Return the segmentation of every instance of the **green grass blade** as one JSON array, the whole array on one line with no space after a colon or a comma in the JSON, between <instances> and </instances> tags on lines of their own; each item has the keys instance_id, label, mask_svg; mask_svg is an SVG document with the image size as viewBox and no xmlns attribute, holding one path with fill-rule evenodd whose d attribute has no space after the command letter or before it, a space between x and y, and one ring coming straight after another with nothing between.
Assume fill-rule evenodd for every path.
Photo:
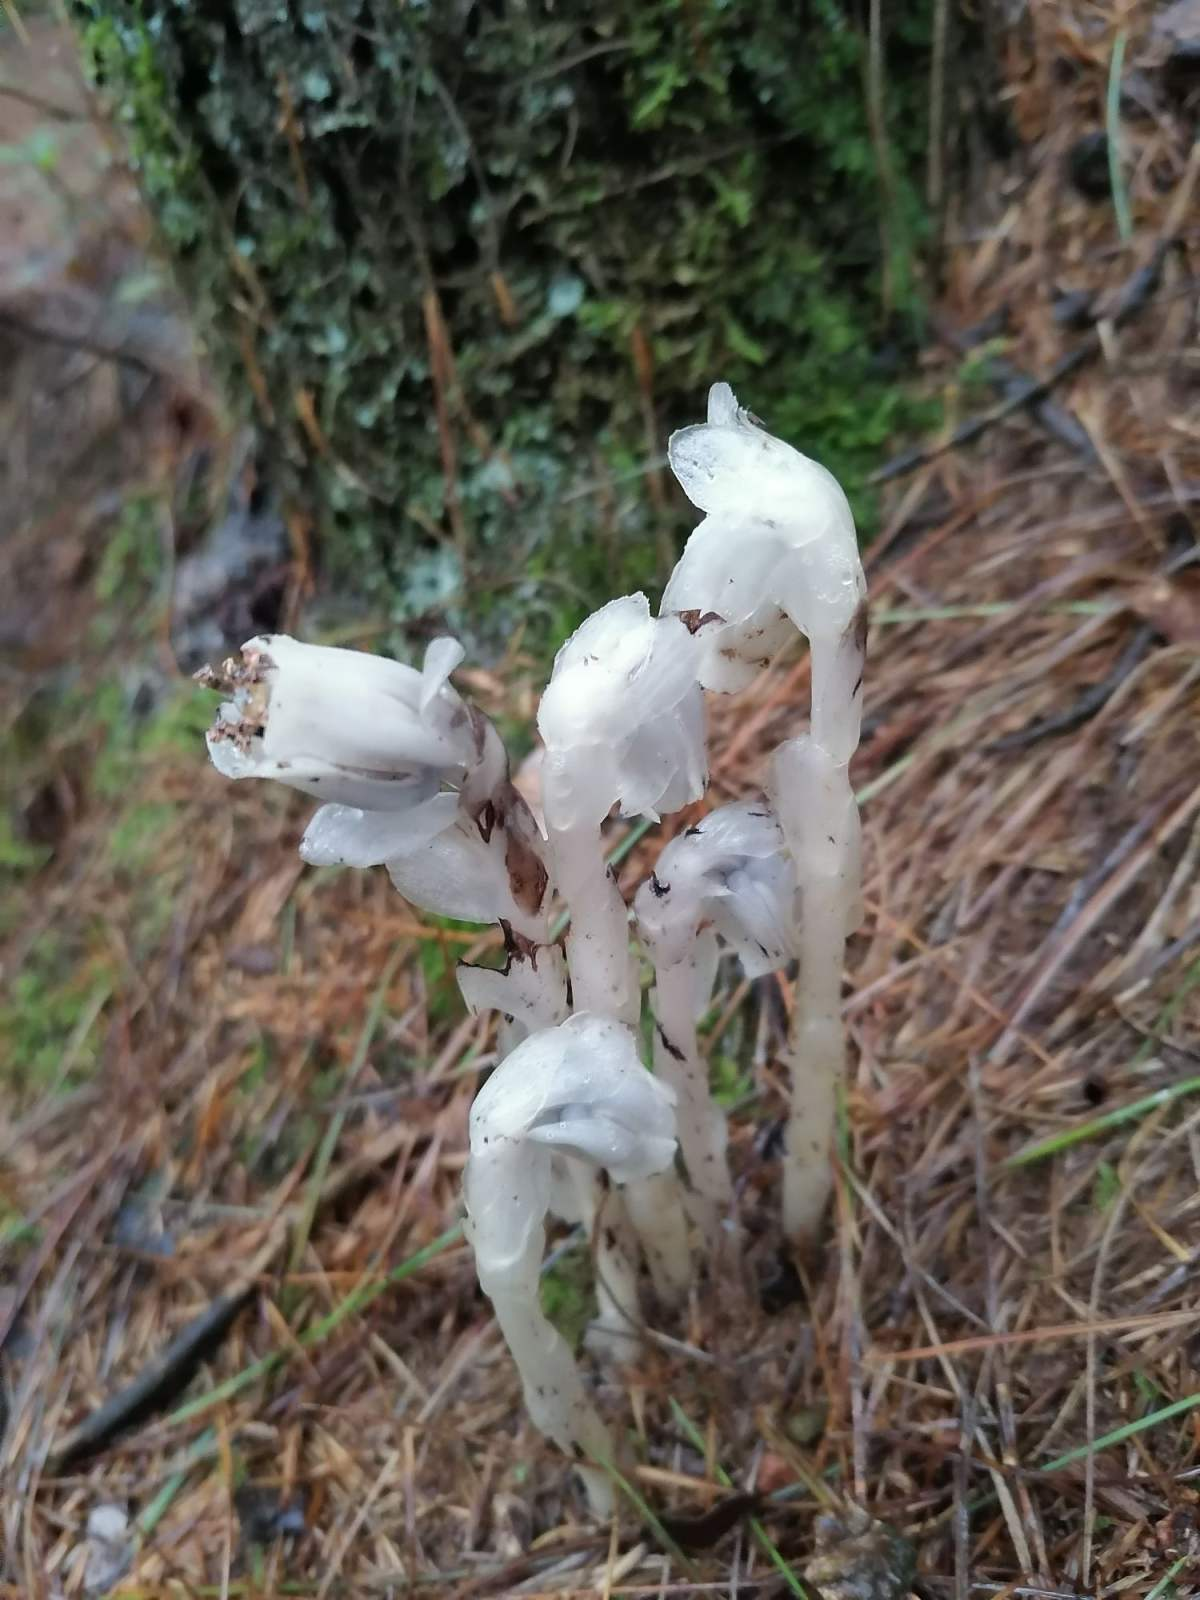
<instances>
[{"instance_id":1,"label":"green grass blade","mask_svg":"<svg viewBox=\"0 0 1200 1600\"><path fill-rule=\"evenodd\" d=\"M299 1271L311 1232L322 1189L345 1123L347 1113L344 1107L335 1112L330 1119L318 1151L313 1171L307 1184L304 1206L296 1226L289 1255L288 1272L293 1275ZM368 1008L354 1053L346 1074L345 1084L353 1085L361 1071L382 1019L387 992L403 953L403 946L397 946L388 958Z\"/></svg>"},{"instance_id":2,"label":"green grass blade","mask_svg":"<svg viewBox=\"0 0 1200 1600\"><path fill-rule=\"evenodd\" d=\"M412 1276L463 1236L463 1227L461 1222L452 1225L427 1245L393 1268L380 1279L362 1283L324 1317L301 1335L299 1344L306 1349L324 1340L345 1320L370 1304L384 1292Z\"/></svg>"},{"instance_id":3,"label":"green grass blade","mask_svg":"<svg viewBox=\"0 0 1200 1600\"><path fill-rule=\"evenodd\" d=\"M1132 235L1133 227L1128 191L1122 166L1120 108L1121 83L1127 38L1126 30L1121 29L1116 36L1110 66L1106 98L1106 136L1110 182L1118 229L1121 239L1126 242Z\"/></svg>"},{"instance_id":4,"label":"green grass blade","mask_svg":"<svg viewBox=\"0 0 1200 1600\"><path fill-rule=\"evenodd\" d=\"M1193 962L1185 973L1178 988L1167 1001L1156 1019L1150 1034L1143 1041L1134 1057L1133 1066L1139 1066L1149 1058L1155 1046L1172 1025L1184 1001L1200 981L1200 959Z\"/></svg>"},{"instance_id":5,"label":"green grass blade","mask_svg":"<svg viewBox=\"0 0 1200 1600\"><path fill-rule=\"evenodd\" d=\"M749 1518L749 1525L760 1546L783 1578L791 1592L804 1600L808 1600L808 1591L794 1572L759 1519ZM673 1417L695 1448L707 1459L707 1445L702 1435L672 1395L669 1402ZM714 1475L723 1486L730 1489L734 1488L733 1480L720 1464L713 1462Z\"/></svg>"},{"instance_id":6,"label":"green grass blade","mask_svg":"<svg viewBox=\"0 0 1200 1600\"><path fill-rule=\"evenodd\" d=\"M1075 1447L1045 1464L1039 1469L1041 1473L1052 1473L1111 1446L1122 1443L1156 1425L1200 1407L1200 1391L1119 1427L1087 1444Z\"/></svg>"},{"instance_id":7,"label":"green grass blade","mask_svg":"<svg viewBox=\"0 0 1200 1600\"><path fill-rule=\"evenodd\" d=\"M325 1316L302 1333L298 1340L300 1347L308 1349L324 1340L345 1320L371 1303L389 1288L412 1276L462 1236L462 1223L457 1223L380 1278L362 1282ZM291 1351L273 1351L202 1395L171 1412L166 1420L168 1426L175 1426L204 1413L240 1392L284 1364L290 1357Z\"/></svg>"},{"instance_id":8,"label":"green grass blade","mask_svg":"<svg viewBox=\"0 0 1200 1600\"><path fill-rule=\"evenodd\" d=\"M870 619L872 626L904 624L943 620L974 619L988 619L1005 616L1018 610L1018 602L1006 601L944 606L883 608L872 612ZM1080 601L1052 605L1044 608L1048 614L1094 616L1114 615L1123 608L1115 602L1095 601Z\"/></svg>"},{"instance_id":9,"label":"green grass blade","mask_svg":"<svg viewBox=\"0 0 1200 1600\"><path fill-rule=\"evenodd\" d=\"M1189 1554L1184 1554L1178 1558L1164 1575L1145 1596L1145 1600L1162 1600L1173 1583L1175 1578L1192 1558Z\"/></svg>"},{"instance_id":10,"label":"green grass blade","mask_svg":"<svg viewBox=\"0 0 1200 1600\"><path fill-rule=\"evenodd\" d=\"M609 1461L598 1457L593 1457L597 1464L629 1500L665 1550L677 1561L684 1572L689 1575L694 1573L694 1567L679 1545L672 1537L638 1489Z\"/></svg>"},{"instance_id":11,"label":"green grass blade","mask_svg":"<svg viewBox=\"0 0 1200 1600\"><path fill-rule=\"evenodd\" d=\"M1037 1161L1131 1121L1135 1121L1157 1108L1200 1089L1200 1076L1193 1076L1153 1092L1075 1127L1047 1137L1017 1152L1002 1163L1004 1169L1015 1169Z\"/></svg>"}]
</instances>

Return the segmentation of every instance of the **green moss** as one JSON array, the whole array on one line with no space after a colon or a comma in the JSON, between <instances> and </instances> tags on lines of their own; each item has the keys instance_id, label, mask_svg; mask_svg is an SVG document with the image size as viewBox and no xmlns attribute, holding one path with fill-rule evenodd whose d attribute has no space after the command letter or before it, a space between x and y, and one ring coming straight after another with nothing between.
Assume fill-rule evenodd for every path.
<instances>
[{"instance_id":1,"label":"green moss","mask_svg":"<svg viewBox=\"0 0 1200 1600\"><path fill-rule=\"evenodd\" d=\"M127 127L142 179L233 393L254 402L284 492L311 515L330 575L402 624L429 610L498 645L518 624L542 644L613 590L659 580L691 517L653 465L668 430L698 415L713 377L728 377L770 425L842 474L869 523L864 477L887 437L911 418L899 389L917 317L913 265L922 225L912 181L922 161L929 6L923 0L890 26L886 82L897 195L886 228L903 303L889 316L881 304L879 190L863 101L864 37L838 0L618 0L606 7L510 0L501 5L277 4L272 0L75 0L89 57ZM439 371L455 465L451 491L433 394ZM429 309L436 294L446 346L431 347Z\"/></svg>"}]
</instances>

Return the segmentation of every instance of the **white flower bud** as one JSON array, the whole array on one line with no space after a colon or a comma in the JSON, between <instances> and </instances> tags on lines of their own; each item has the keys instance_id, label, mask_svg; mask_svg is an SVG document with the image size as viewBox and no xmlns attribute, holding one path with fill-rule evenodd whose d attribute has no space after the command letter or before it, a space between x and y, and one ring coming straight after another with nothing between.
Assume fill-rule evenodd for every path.
<instances>
[{"instance_id":1,"label":"white flower bud","mask_svg":"<svg viewBox=\"0 0 1200 1600\"><path fill-rule=\"evenodd\" d=\"M518 1046L487 1082L473 1104L470 1120L472 1155L481 1154L496 1140L528 1140L583 1157L605 1168L616 1183L647 1176L668 1166L674 1155L674 1095L642 1065L633 1029L605 1017L578 1012L556 1027L540 1030ZM477 1217L472 1223L473 1237L488 1233L489 1222Z\"/></svg>"}]
</instances>

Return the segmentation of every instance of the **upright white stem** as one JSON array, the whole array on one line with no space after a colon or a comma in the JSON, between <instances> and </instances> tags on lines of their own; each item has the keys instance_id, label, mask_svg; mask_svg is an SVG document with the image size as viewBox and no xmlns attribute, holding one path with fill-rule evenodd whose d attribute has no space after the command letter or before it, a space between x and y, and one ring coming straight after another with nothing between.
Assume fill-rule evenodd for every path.
<instances>
[{"instance_id":1,"label":"upright white stem","mask_svg":"<svg viewBox=\"0 0 1200 1600\"><path fill-rule=\"evenodd\" d=\"M792 1090L784 1170L784 1231L803 1247L811 1244L817 1235L831 1187L831 1157L837 1090L844 1074L845 1050L841 999L845 938L857 915L860 894L858 815L845 763L836 761L810 736L785 743L774 753L769 788L801 885L799 966L789 1043Z\"/></svg>"},{"instance_id":2,"label":"upright white stem","mask_svg":"<svg viewBox=\"0 0 1200 1600\"><path fill-rule=\"evenodd\" d=\"M627 907L605 860L600 828L589 819L580 821L578 795L589 783L584 763L572 753L548 754L543 769L543 802L556 886L570 914L566 945L574 1008L609 1015L633 1025L640 1011L640 994L636 967L630 947Z\"/></svg>"},{"instance_id":3,"label":"upright white stem","mask_svg":"<svg viewBox=\"0 0 1200 1600\"><path fill-rule=\"evenodd\" d=\"M696 648L691 631L677 618L653 619L644 595L616 599L586 621L559 652L538 716L547 751L542 764L542 799L555 882L571 916L566 946L573 1005L637 1026L641 1009L640 975L630 944L627 909L603 852L602 824L615 803L626 817L677 809L701 794L706 774L703 701L695 675ZM631 1220L661 1291L675 1294L690 1274L682 1196L672 1173L657 1174L650 1192L613 1193L590 1208L603 1219L595 1242L601 1311L596 1337L618 1351L626 1341L615 1320L628 1327L637 1297L618 1244L627 1222Z\"/></svg>"},{"instance_id":4,"label":"upright white stem","mask_svg":"<svg viewBox=\"0 0 1200 1600\"><path fill-rule=\"evenodd\" d=\"M811 739L778 752L771 785L776 809L795 864L802 903L800 967L790 1046L793 1093L785 1171L785 1227L802 1245L813 1241L827 1196L836 1085L845 1061L839 1010L844 936L859 906L858 837L846 767L858 743L866 633L865 585L850 505L829 471L762 430L723 383L710 390L707 422L675 433L668 444L672 468L689 498L704 513L663 593L663 610L696 615L704 646L700 680L706 687L728 691L743 687L755 666L781 642L782 617L807 637L812 655Z\"/></svg>"},{"instance_id":5,"label":"upright white stem","mask_svg":"<svg viewBox=\"0 0 1200 1600\"><path fill-rule=\"evenodd\" d=\"M733 1190L727 1163L727 1132L725 1116L711 1098L708 1067L699 1050L696 1025L697 989L694 953L690 960L658 967L652 1001L656 1019L654 1054L655 1072L674 1088L677 1098L677 1133L690 1184L698 1200L698 1219L711 1241L716 1236L720 1220L732 1207Z\"/></svg>"},{"instance_id":6,"label":"upright white stem","mask_svg":"<svg viewBox=\"0 0 1200 1600\"><path fill-rule=\"evenodd\" d=\"M627 908L604 857L602 835L597 827L577 824L578 794L588 778L574 755L548 756L543 771L543 801L557 884L571 917L566 945L574 1008L613 1017L634 1027L639 1020L641 997L637 969L630 945ZM681 1194L673 1172L654 1177L653 1201L646 1195L601 1190L598 1173L580 1173L578 1181L591 1191L581 1208L592 1245L596 1267L597 1318L587 1338L595 1354L622 1361L632 1356L640 1320L635 1259L626 1239L630 1223L642 1244L658 1287L691 1278Z\"/></svg>"},{"instance_id":7,"label":"upright white stem","mask_svg":"<svg viewBox=\"0 0 1200 1600\"><path fill-rule=\"evenodd\" d=\"M671 1170L629 1183L621 1191L630 1222L642 1248L658 1296L665 1304L676 1305L685 1300L693 1278L692 1258L688 1235L688 1223L677 1174ZM598 1274L603 1270L598 1259Z\"/></svg>"},{"instance_id":8,"label":"upright white stem","mask_svg":"<svg viewBox=\"0 0 1200 1600\"><path fill-rule=\"evenodd\" d=\"M567 1204L555 1204L556 1214L583 1227L592 1253L597 1314L588 1328L585 1343L594 1355L613 1361L630 1360L638 1343L640 1321L636 1255L622 1196L597 1168L568 1157L565 1161L560 1193Z\"/></svg>"}]
</instances>

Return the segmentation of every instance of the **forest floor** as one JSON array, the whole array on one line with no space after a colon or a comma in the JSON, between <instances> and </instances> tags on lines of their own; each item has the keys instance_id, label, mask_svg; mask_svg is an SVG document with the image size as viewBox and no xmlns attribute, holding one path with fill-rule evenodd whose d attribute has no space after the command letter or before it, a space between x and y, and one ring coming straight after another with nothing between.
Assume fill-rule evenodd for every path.
<instances>
[{"instance_id":1,"label":"forest floor","mask_svg":"<svg viewBox=\"0 0 1200 1600\"><path fill-rule=\"evenodd\" d=\"M468 1107L493 1048L490 1022L463 1017L452 968L495 946L492 934L430 924L401 903L382 873L307 871L295 851L307 807L268 786L227 785L207 766L200 735L212 709L186 676L215 612L226 629L289 600L287 538L260 527L237 594L220 593L186 547L187 493L222 434L170 298L145 277L136 209L86 134L54 166L77 224L66 256L8 225L0 265L0 339L7 341L2 634L6 806L0 818L0 1596L764 1596L817 1591L829 1600L898 1598L908 1548L922 1597L1200 1594L1200 620L1194 98L1164 65L1170 40L1139 32L1126 53L1122 202L1083 136L1103 129L1112 40L1034 11L1002 61L1018 150L947 217L943 288L921 382L947 404L947 434L890 481L868 564L873 618L865 738L854 768L865 824L867 921L851 946L845 1011L852 1049L827 1250L803 1280L778 1251L778 1129L786 1091L773 1058L788 985L726 978L706 1031L725 1104L747 1247L740 1280L700 1286L683 1316L651 1312L638 1361L594 1374L599 1404L627 1444L621 1514L612 1528L590 1524L569 1468L534 1435L458 1226ZM751 793L805 695L805 659L778 661L751 693L712 704L714 801ZM498 668L458 676L506 730L530 724L535 668L516 651ZM547 1308L575 1334L588 1317L588 1243L566 1236L546 1276ZM689 814L621 844L627 890ZM256 514L248 478L228 512L242 530ZM1056 379L1032 404L1019 375ZM99 326L92 288L122 319ZM38 91L70 93L48 64ZM37 132L3 124L6 147Z\"/></svg>"}]
</instances>

